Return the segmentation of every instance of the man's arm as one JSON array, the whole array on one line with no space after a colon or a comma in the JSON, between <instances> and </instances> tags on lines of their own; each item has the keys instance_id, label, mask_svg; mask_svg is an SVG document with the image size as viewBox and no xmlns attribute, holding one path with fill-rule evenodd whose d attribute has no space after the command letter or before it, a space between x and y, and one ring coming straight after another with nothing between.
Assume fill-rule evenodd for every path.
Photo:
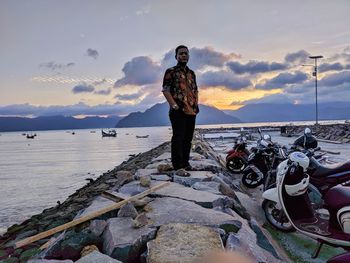
<instances>
[{"instance_id":1,"label":"man's arm","mask_svg":"<svg viewBox=\"0 0 350 263\"><path fill-rule=\"evenodd\" d=\"M176 103L171 94L169 91L163 91L163 93L165 97L171 108L176 109L176 110L180 108L179 107Z\"/></svg>"}]
</instances>

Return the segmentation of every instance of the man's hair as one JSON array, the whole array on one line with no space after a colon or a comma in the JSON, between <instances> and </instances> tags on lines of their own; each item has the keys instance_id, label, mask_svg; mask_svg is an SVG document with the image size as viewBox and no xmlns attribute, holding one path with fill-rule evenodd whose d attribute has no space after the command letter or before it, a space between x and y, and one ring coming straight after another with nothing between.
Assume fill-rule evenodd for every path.
<instances>
[{"instance_id":1,"label":"man's hair","mask_svg":"<svg viewBox=\"0 0 350 263\"><path fill-rule=\"evenodd\" d=\"M182 48L186 48L188 51L188 47L184 45L178 45L180 46L176 47L175 52L175 56L177 56L178 50Z\"/></svg>"}]
</instances>

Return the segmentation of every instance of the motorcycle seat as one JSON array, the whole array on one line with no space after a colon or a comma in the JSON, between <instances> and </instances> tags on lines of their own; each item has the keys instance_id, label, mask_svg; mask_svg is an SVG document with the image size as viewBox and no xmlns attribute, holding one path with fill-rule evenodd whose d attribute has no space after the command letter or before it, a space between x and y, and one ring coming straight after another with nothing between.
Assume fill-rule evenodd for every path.
<instances>
[{"instance_id":1,"label":"motorcycle seat","mask_svg":"<svg viewBox=\"0 0 350 263\"><path fill-rule=\"evenodd\" d=\"M327 191L327 192L324 199L326 204L329 209L335 211L340 209L346 206L350 206L350 186L338 185L334 187L333 187Z\"/></svg>"},{"instance_id":2,"label":"motorcycle seat","mask_svg":"<svg viewBox=\"0 0 350 263\"><path fill-rule=\"evenodd\" d=\"M325 166L321 165L317 166L316 170L315 171L312 175L312 177L316 177L320 178L325 177L332 175L336 176L336 174L347 172L350 173L350 161L347 161L347 162L336 165L329 166Z\"/></svg>"}]
</instances>

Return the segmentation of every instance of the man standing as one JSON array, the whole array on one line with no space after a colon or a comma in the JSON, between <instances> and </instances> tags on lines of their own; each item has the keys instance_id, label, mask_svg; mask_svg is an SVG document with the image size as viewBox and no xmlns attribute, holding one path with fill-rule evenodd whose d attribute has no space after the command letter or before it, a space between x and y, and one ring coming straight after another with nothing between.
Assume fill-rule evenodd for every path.
<instances>
[{"instance_id":1,"label":"man standing","mask_svg":"<svg viewBox=\"0 0 350 263\"><path fill-rule=\"evenodd\" d=\"M178 62L176 66L166 70L163 82L163 89L162 91L170 107L169 115L173 132L171 143L171 156L173 168L178 176L187 176L191 175L185 171L191 169L189 162L191 143L195 126L196 115L199 111L198 104L198 91L195 73L187 67L187 65L189 58L189 51L186 46L180 45L175 50L175 57Z\"/></svg>"}]
</instances>

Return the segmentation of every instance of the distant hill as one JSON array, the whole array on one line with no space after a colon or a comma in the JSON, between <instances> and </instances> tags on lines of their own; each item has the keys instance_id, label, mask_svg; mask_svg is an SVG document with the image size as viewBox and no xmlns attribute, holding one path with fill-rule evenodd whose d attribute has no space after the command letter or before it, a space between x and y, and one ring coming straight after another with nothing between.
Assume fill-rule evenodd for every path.
<instances>
[{"instance_id":1,"label":"distant hill","mask_svg":"<svg viewBox=\"0 0 350 263\"><path fill-rule=\"evenodd\" d=\"M117 116L113 117L87 117L80 119L72 117L58 116L47 116L43 117L32 118L16 117L0 117L0 132L15 131L24 131L47 130L74 129L97 128L112 128L122 118Z\"/></svg>"},{"instance_id":2,"label":"distant hill","mask_svg":"<svg viewBox=\"0 0 350 263\"><path fill-rule=\"evenodd\" d=\"M169 108L168 103L163 103L159 104L156 104L144 112L135 112L130 114L119 121L116 127L139 127L162 126L170 126L169 115L168 117ZM237 118L228 115L214 107L207 106L203 105L199 105L200 111L198 115L196 120L196 124L217 124L238 123L243 122Z\"/></svg>"},{"instance_id":3,"label":"distant hill","mask_svg":"<svg viewBox=\"0 0 350 263\"><path fill-rule=\"evenodd\" d=\"M225 110L224 112L230 115L238 118L246 122L259 122L282 121L300 121L315 120L315 104L250 104L243 107L237 110L231 111ZM339 102L335 103L323 103L318 105L318 116L319 120L327 120L346 119L350 119L350 104L345 102Z\"/></svg>"}]
</instances>

